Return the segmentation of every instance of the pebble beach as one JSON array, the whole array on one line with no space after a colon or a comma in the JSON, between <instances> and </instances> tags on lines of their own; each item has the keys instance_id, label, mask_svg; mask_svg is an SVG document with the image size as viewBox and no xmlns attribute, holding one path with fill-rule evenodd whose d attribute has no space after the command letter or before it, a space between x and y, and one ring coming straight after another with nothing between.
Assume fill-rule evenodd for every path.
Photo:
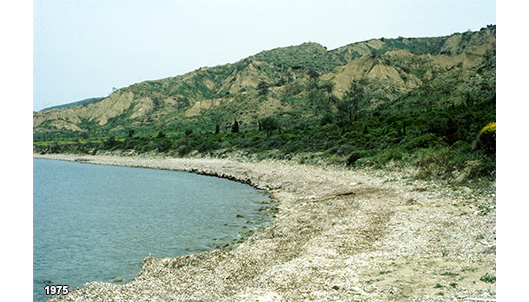
<instances>
[{"instance_id":1,"label":"pebble beach","mask_svg":"<svg viewBox=\"0 0 529 302\"><path fill-rule=\"evenodd\" d=\"M430 181L414 179L405 173L348 169L344 167L303 165L298 163L267 160L256 162L233 159L151 157L102 155L35 154L34 158L76 161L97 164L176 170L220 177L246 183L267 191L277 203L276 219L266 229L252 234L235 248L229 250L219 249L173 258L157 259L146 255L136 279L124 284L91 282L79 289L71 290L67 295L53 296L47 301L496 301L496 284L488 277L496 275L496 206L494 194L479 194L466 187L450 187Z\"/></svg>"}]
</instances>

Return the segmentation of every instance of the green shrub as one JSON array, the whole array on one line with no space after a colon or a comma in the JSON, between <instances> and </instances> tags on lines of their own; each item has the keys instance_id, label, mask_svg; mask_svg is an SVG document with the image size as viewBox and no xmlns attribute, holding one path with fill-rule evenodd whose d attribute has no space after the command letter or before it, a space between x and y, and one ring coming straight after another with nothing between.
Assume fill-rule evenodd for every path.
<instances>
[{"instance_id":1,"label":"green shrub","mask_svg":"<svg viewBox=\"0 0 529 302\"><path fill-rule=\"evenodd\" d=\"M480 177L488 175L495 169L495 165L493 166L489 165L490 160L483 161L481 160L476 160L476 156L471 154L447 147L438 149L436 148L424 149L416 153L416 165L418 169L418 177L446 179L450 181L454 180L461 181L476 177ZM464 149L466 147L461 144Z\"/></svg>"},{"instance_id":2,"label":"green shrub","mask_svg":"<svg viewBox=\"0 0 529 302\"><path fill-rule=\"evenodd\" d=\"M177 151L180 156L184 156L188 154L192 151L192 148L188 145L179 145L177 149Z\"/></svg>"},{"instance_id":3,"label":"green shrub","mask_svg":"<svg viewBox=\"0 0 529 302\"><path fill-rule=\"evenodd\" d=\"M159 131L156 137L157 138L165 138L165 136L166 136L164 132L160 131Z\"/></svg>"},{"instance_id":4,"label":"green shrub","mask_svg":"<svg viewBox=\"0 0 529 302\"><path fill-rule=\"evenodd\" d=\"M429 134L422 135L413 139L406 144L404 148L407 150L412 150L422 148L429 148L436 147L442 144L442 140L435 135L431 133L427 133Z\"/></svg>"},{"instance_id":5,"label":"green shrub","mask_svg":"<svg viewBox=\"0 0 529 302\"><path fill-rule=\"evenodd\" d=\"M57 142L53 142L53 143L49 148L49 153L60 153L61 149L59 145L58 146Z\"/></svg>"},{"instance_id":6,"label":"green shrub","mask_svg":"<svg viewBox=\"0 0 529 302\"><path fill-rule=\"evenodd\" d=\"M156 143L155 145L159 153L160 152L164 152L168 151L171 147L172 145L172 141L168 139L159 139ZM165 137L164 135L163 137Z\"/></svg>"},{"instance_id":7,"label":"green shrub","mask_svg":"<svg viewBox=\"0 0 529 302\"><path fill-rule=\"evenodd\" d=\"M449 148L435 149L431 148L423 151L424 152L419 152L418 157L416 161L416 165L419 169L419 176L423 177L442 178L446 178L447 174L447 170L446 167L448 167L450 161L454 154Z\"/></svg>"},{"instance_id":8,"label":"green shrub","mask_svg":"<svg viewBox=\"0 0 529 302\"><path fill-rule=\"evenodd\" d=\"M289 141L283 145L281 149L283 153L288 154L293 154L299 152L302 148L303 146L298 143L300 142L294 141Z\"/></svg>"},{"instance_id":9,"label":"green shrub","mask_svg":"<svg viewBox=\"0 0 529 302\"><path fill-rule=\"evenodd\" d=\"M355 149L354 147L348 144L343 144L345 145L341 145L336 151L336 155L342 156L347 155L352 153Z\"/></svg>"},{"instance_id":10,"label":"green shrub","mask_svg":"<svg viewBox=\"0 0 529 302\"><path fill-rule=\"evenodd\" d=\"M207 152L213 149L213 146L211 144L207 143L204 143L200 145L197 149L198 152L203 153Z\"/></svg>"},{"instance_id":11,"label":"green shrub","mask_svg":"<svg viewBox=\"0 0 529 302\"><path fill-rule=\"evenodd\" d=\"M402 160L403 156L404 156L402 150L401 150L397 148L392 148L385 151L381 154L379 155L375 165L376 168L380 168L384 166L387 163L391 161L391 160L396 161Z\"/></svg>"},{"instance_id":12,"label":"green shrub","mask_svg":"<svg viewBox=\"0 0 529 302\"><path fill-rule=\"evenodd\" d=\"M325 151L326 153L331 154L336 154L337 151L339 147L340 146L334 145L332 146Z\"/></svg>"},{"instance_id":13,"label":"green shrub","mask_svg":"<svg viewBox=\"0 0 529 302\"><path fill-rule=\"evenodd\" d=\"M470 153L472 150L472 146L467 142L459 140L460 141L456 141L453 145L452 143L451 149L452 149L460 153Z\"/></svg>"},{"instance_id":14,"label":"green shrub","mask_svg":"<svg viewBox=\"0 0 529 302\"><path fill-rule=\"evenodd\" d=\"M323 126L327 125L328 124L332 124L334 119L333 115L329 113L325 113L327 114L324 114L320 121L320 125Z\"/></svg>"},{"instance_id":15,"label":"green shrub","mask_svg":"<svg viewBox=\"0 0 529 302\"><path fill-rule=\"evenodd\" d=\"M471 169L469 174L469 178L488 177L493 177L494 173L496 169L496 164L494 158L483 156L480 158L481 159L476 161L476 164L471 166Z\"/></svg>"},{"instance_id":16,"label":"green shrub","mask_svg":"<svg viewBox=\"0 0 529 302\"><path fill-rule=\"evenodd\" d=\"M353 151L348 158L346 164L348 166L354 165L358 160L366 156L366 152L364 151Z\"/></svg>"},{"instance_id":17,"label":"green shrub","mask_svg":"<svg viewBox=\"0 0 529 302\"><path fill-rule=\"evenodd\" d=\"M117 142L114 136L112 135L105 141L104 146L106 148L111 148L116 145L116 141Z\"/></svg>"},{"instance_id":18,"label":"green shrub","mask_svg":"<svg viewBox=\"0 0 529 302\"><path fill-rule=\"evenodd\" d=\"M480 278L480 282L481 281L489 283L495 283L496 281L496 276L490 275L487 273L485 275Z\"/></svg>"}]
</instances>

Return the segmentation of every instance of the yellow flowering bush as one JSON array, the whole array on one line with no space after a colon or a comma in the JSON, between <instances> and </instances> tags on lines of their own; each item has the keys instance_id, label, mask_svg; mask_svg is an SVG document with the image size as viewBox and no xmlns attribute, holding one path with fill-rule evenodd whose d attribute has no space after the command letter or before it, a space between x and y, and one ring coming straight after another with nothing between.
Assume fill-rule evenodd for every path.
<instances>
[{"instance_id":1,"label":"yellow flowering bush","mask_svg":"<svg viewBox=\"0 0 529 302\"><path fill-rule=\"evenodd\" d=\"M486 155L495 156L496 152L496 122L491 122L482 129L478 137L478 146Z\"/></svg>"},{"instance_id":2,"label":"yellow flowering bush","mask_svg":"<svg viewBox=\"0 0 529 302\"><path fill-rule=\"evenodd\" d=\"M496 130L496 122L492 122L485 126L480 132L480 134L487 134L487 135L491 134L495 136Z\"/></svg>"}]
</instances>

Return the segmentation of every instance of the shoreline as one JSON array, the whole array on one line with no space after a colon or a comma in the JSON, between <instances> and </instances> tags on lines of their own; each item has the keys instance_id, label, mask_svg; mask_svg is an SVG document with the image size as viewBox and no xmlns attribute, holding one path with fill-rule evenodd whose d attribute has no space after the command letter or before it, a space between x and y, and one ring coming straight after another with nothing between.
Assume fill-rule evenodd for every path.
<instances>
[{"instance_id":1,"label":"shoreline","mask_svg":"<svg viewBox=\"0 0 529 302\"><path fill-rule=\"evenodd\" d=\"M494 197L475 195L471 190L462 188L455 191L430 182L410 180L395 173L380 175L364 171L355 171L337 167L317 167L284 162L268 161L254 163L222 159L174 158L155 157L149 158L97 155L34 154L34 158L43 158L76 161L98 164L176 170L225 178L249 184L257 188L266 190L278 201L276 217L266 229L253 234L231 251L214 250L175 258L156 259L152 257L145 258L137 278L125 284L91 282L65 296L54 296L49 301L105 301L116 299L127 301L177 300L224 301L296 301L307 300L408 301L451 301L477 298L495 300L495 284L480 280L484 275L496 275L495 227L496 211Z\"/></svg>"}]
</instances>

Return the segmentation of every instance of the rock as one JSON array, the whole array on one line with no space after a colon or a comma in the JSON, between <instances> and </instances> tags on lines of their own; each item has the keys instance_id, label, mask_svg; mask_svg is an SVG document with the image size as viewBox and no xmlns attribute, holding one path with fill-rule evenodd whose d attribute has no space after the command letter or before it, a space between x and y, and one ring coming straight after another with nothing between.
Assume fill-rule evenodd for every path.
<instances>
[{"instance_id":1,"label":"rock","mask_svg":"<svg viewBox=\"0 0 529 302\"><path fill-rule=\"evenodd\" d=\"M119 276L121 277L116 277L114 280L113 278L113 282L117 282L115 283L119 282L123 282L123 277Z\"/></svg>"},{"instance_id":2,"label":"rock","mask_svg":"<svg viewBox=\"0 0 529 302\"><path fill-rule=\"evenodd\" d=\"M237 213L236 218L242 218L245 216L238 214Z\"/></svg>"}]
</instances>

